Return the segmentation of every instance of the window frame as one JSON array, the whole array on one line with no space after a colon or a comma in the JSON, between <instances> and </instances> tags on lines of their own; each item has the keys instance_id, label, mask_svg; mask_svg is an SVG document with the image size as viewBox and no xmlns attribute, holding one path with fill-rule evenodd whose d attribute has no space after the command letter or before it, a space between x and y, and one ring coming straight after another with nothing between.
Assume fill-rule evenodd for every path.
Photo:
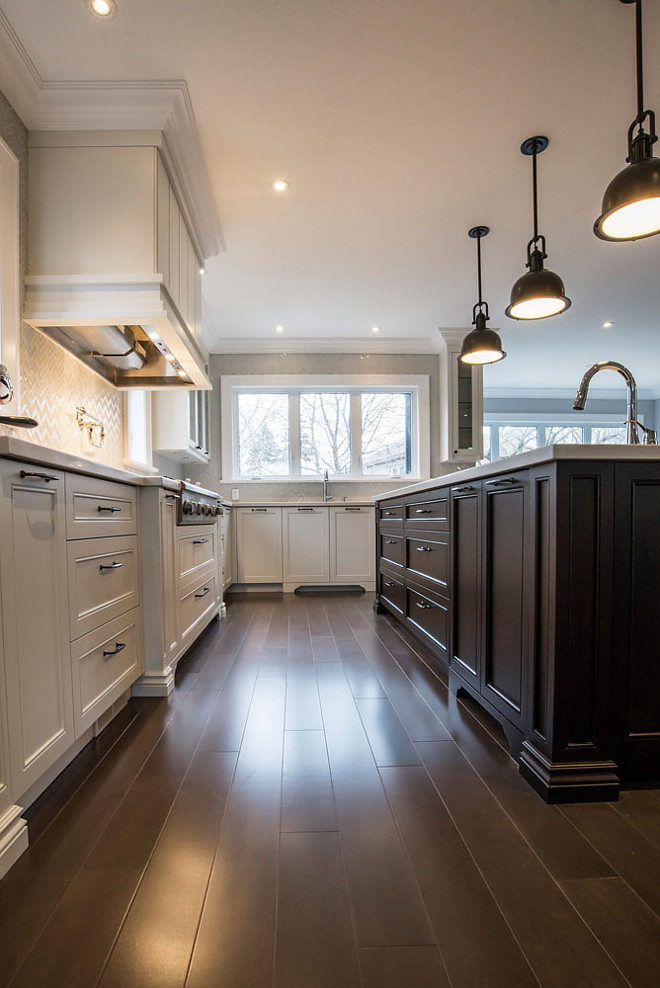
<instances>
[{"instance_id":1,"label":"window frame","mask_svg":"<svg viewBox=\"0 0 660 988\"><path fill-rule=\"evenodd\" d=\"M126 469L145 474L157 474L158 470L153 465L152 432L152 392L147 389L129 389L124 394L123 404L124 422L124 454L123 463ZM145 462L136 457L136 450L131 447L130 437L133 429L143 438L146 455ZM143 394L143 408L138 410L132 407L131 397L135 397Z\"/></svg>"},{"instance_id":2,"label":"window frame","mask_svg":"<svg viewBox=\"0 0 660 988\"><path fill-rule=\"evenodd\" d=\"M221 423L222 479L228 482L273 483L318 483L320 478L315 475L301 475L300 469L299 426L298 418L299 408L297 396L304 391L347 392L351 393L351 473L347 475L334 475L330 478L337 482L366 483L397 479L412 482L430 478L430 428L429 375L222 375L220 384L221 396ZM289 474L255 479L239 474L237 458L237 395L241 390L283 393L289 393ZM355 414L361 392L411 392L411 432L412 474L396 477L391 474L363 474L361 459L361 433L359 416Z\"/></svg>"},{"instance_id":3,"label":"window frame","mask_svg":"<svg viewBox=\"0 0 660 988\"><path fill-rule=\"evenodd\" d=\"M620 428L625 426L620 420L614 421L612 415L602 414L594 414L585 418L581 413L558 415L547 413L530 415L523 413L489 413L484 416L483 429L490 429L490 457L486 462L497 462L501 458L499 454L499 429L506 426L536 428L537 432L537 448L542 448L545 444L545 430L549 427L581 428L583 432L583 445L591 445L592 428ZM643 416L639 415L638 419L643 425Z\"/></svg>"}]
</instances>

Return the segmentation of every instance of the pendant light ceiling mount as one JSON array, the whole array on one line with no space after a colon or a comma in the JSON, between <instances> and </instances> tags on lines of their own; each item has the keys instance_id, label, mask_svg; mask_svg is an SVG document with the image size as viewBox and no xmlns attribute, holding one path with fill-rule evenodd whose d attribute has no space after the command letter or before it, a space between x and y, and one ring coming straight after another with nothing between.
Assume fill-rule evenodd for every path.
<instances>
[{"instance_id":1,"label":"pendant light ceiling mount","mask_svg":"<svg viewBox=\"0 0 660 988\"><path fill-rule=\"evenodd\" d=\"M642 35L642 13L641 0L619 0L625 4L636 4L636 55L637 115L628 129L627 142L628 149L627 166L611 181L604 194L601 214L594 224L594 233L601 239L608 241L630 241L645 238L660 233L660 160L653 156L652 146L658 139L655 129L655 113L644 108ZM648 133L644 128L645 122L648 126Z\"/></svg>"},{"instance_id":2,"label":"pendant light ceiling mount","mask_svg":"<svg viewBox=\"0 0 660 988\"><path fill-rule=\"evenodd\" d=\"M486 324L489 318L488 304L482 299L481 258L481 251L480 242L490 231L487 226L480 225L472 228L468 231L468 237L477 240L477 257L478 289L479 301L474 305L472 322L476 329L468 333L463 341L459 361L472 365L481 365L496 362L503 359L506 355L502 348L501 339L495 331L488 328Z\"/></svg>"},{"instance_id":3,"label":"pendant light ceiling mount","mask_svg":"<svg viewBox=\"0 0 660 988\"><path fill-rule=\"evenodd\" d=\"M516 281L511 292L510 304L505 310L508 317L520 320L531 320L545 318L564 312L570 307L571 301L566 295L562 280L557 274L544 268L543 262L547 257L545 236L538 231L537 157L549 146L549 139L541 134L527 139L522 143L520 150L523 155L532 157L534 235L527 245L527 259L526 266L529 270Z\"/></svg>"}]
</instances>

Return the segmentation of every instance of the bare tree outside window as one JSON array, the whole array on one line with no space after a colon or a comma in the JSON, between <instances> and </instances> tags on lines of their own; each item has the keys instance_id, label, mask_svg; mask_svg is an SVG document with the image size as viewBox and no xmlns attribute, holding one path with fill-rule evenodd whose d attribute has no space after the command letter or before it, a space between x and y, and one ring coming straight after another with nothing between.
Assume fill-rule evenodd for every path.
<instances>
[{"instance_id":1,"label":"bare tree outside window","mask_svg":"<svg viewBox=\"0 0 660 988\"><path fill-rule=\"evenodd\" d=\"M346 393L337 393L312 392L301 393L299 405L300 427L301 475L322 475L327 468L329 475L348 475L351 471L351 408L350 395Z\"/></svg>"},{"instance_id":2,"label":"bare tree outside window","mask_svg":"<svg viewBox=\"0 0 660 988\"><path fill-rule=\"evenodd\" d=\"M535 426L499 426L499 449L500 457L506 457L537 448L537 430Z\"/></svg>"},{"instance_id":3,"label":"bare tree outside window","mask_svg":"<svg viewBox=\"0 0 660 988\"><path fill-rule=\"evenodd\" d=\"M404 476L411 473L411 395L407 393L397 393L378 392L362 394L362 473L367 474Z\"/></svg>"},{"instance_id":4,"label":"bare tree outside window","mask_svg":"<svg viewBox=\"0 0 660 988\"><path fill-rule=\"evenodd\" d=\"M562 444L579 444L584 442L583 435L583 430L581 426L569 426L547 426L545 429L545 445Z\"/></svg>"},{"instance_id":5,"label":"bare tree outside window","mask_svg":"<svg viewBox=\"0 0 660 988\"><path fill-rule=\"evenodd\" d=\"M238 397L238 414L239 470L241 476L258 477L269 477L289 475L289 400L287 394L259 393L240 393Z\"/></svg>"},{"instance_id":6,"label":"bare tree outside window","mask_svg":"<svg viewBox=\"0 0 660 988\"><path fill-rule=\"evenodd\" d=\"M611 426L601 427L593 426L591 429L591 442L595 444L600 444L604 443L611 444L626 444L627 439L626 426Z\"/></svg>"}]
</instances>

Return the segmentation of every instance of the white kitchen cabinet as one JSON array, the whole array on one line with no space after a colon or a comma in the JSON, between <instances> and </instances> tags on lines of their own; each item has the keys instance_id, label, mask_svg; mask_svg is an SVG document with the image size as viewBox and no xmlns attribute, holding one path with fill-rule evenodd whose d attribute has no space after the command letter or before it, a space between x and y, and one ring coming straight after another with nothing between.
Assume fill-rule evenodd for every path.
<instances>
[{"instance_id":1,"label":"white kitchen cabinet","mask_svg":"<svg viewBox=\"0 0 660 988\"><path fill-rule=\"evenodd\" d=\"M0 462L2 494L0 505L0 570L11 775L14 800L19 798L31 786L64 754L74 740L71 668L68 625L65 503L65 485L63 472L6 460Z\"/></svg>"},{"instance_id":2,"label":"white kitchen cabinet","mask_svg":"<svg viewBox=\"0 0 660 988\"><path fill-rule=\"evenodd\" d=\"M4 660L2 647L1 622L0 625L0 879L28 846L27 824L21 817L23 807L14 803L11 779L7 718L6 695L4 672Z\"/></svg>"},{"instance_id":3,"label":"white kitchen cabinet","mask_svg":"<svg viewBox=\"0 0 660 988\"><path fill-rule=\"evenodd\" d=\"M278 507L240 507L236 509L236 529L238 570L237 583L281 583L283 578L282 555L282 509Z\"/></svg>"},{"instance_id":4,"label":"white kitchen cabinet","mask_svg":"<svg viewBox=\"0 0 660 988\"><path fill-rule=\"evenodd\" d=\"M483 370L481 366L462 364L459 359L463 338L469 330L440 330L444 345L440 353L440 392L442 397L441 410L441 459L443 463L458 464L473 464L483 457Z\"/></svg>"},{"instance_id":5,"label":"white kitchen cabinet","mask_svg":"<svg viewBox=\"0 0 660 988\"><path fill-rule=\"evenodd\" d=\"M209 413L210 391L164 391L153 393L153 449L174 457L183 462L199 461L208 462L210 455L210 418Z\"/></svg>"},{"instance_id":6,"label":"white kitchen cabinet","mask_svg":"<svg viewBox=\"0 0 660 988\"><path fill-rule=\"evenodd\" d=\"M283 527L283 584L294 583L298 584L305 583L311 584L327 582L329 570L329 544L328 509L323 506L300 506L284 508L282 517Z\"/></svg>"},{"instance_id":7,"label":"white kitchen cabinet","mask_svg":"<svg viewBox=\"0 0 660 988\"><path fill-rule=\"evenodd\" d=\"M229 588L233 582L233 575L234 571L233 560L234 555L233 510L230 506L224 506L221 522L221 533L222 545L221 549L222 567L222 581L223 591Z\"/></svg>"},{"instance_id":8,"label":"white kitchen cabinet","mask_svg":"<svg viewBox=\"0 0 660 988\"><path fill-rule=\"evenodd\" d=\"M374 508L370 506L346 505L338 505L329 507L330 583L375 584L375 531ZM373 589L370 585L364 589Z\"/></svg>"}]
</instances>

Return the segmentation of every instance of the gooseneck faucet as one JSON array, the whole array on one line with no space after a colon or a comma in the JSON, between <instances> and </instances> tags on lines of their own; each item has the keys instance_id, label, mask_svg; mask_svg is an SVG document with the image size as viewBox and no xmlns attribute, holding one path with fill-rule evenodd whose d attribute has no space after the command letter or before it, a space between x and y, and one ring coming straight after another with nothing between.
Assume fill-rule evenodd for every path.
<instances>
[{"instance_id":1,"label":"gooseneck faucet","mask_svg":"<svg viewBox=\"0 0 660 988\"><path fill-rule=\"evenodd\" d=\"M332 499L332 495L328 493L328 485L329 481L328 470L326 469L324 474L323 481L323 497L324 503Z\"/></svg>"},{"instance_id":2,"label":"gooseneck faucet","mask_svg":"<svg viewBox=\"0 0 660 988\"><path fill-rule=\"evenodd\" d=\"M624 378L627 388L626 444L639 444L638 427L644 432L644 444L656 444L655 430L645 428L637 419L637 400L635 379L629 369L615 361L608 360L598 362L587 369L582 378L573 405L573 410L584 411L590 383L595 374L602 370L615 370Z\"/></svg>"}]
</instances>

